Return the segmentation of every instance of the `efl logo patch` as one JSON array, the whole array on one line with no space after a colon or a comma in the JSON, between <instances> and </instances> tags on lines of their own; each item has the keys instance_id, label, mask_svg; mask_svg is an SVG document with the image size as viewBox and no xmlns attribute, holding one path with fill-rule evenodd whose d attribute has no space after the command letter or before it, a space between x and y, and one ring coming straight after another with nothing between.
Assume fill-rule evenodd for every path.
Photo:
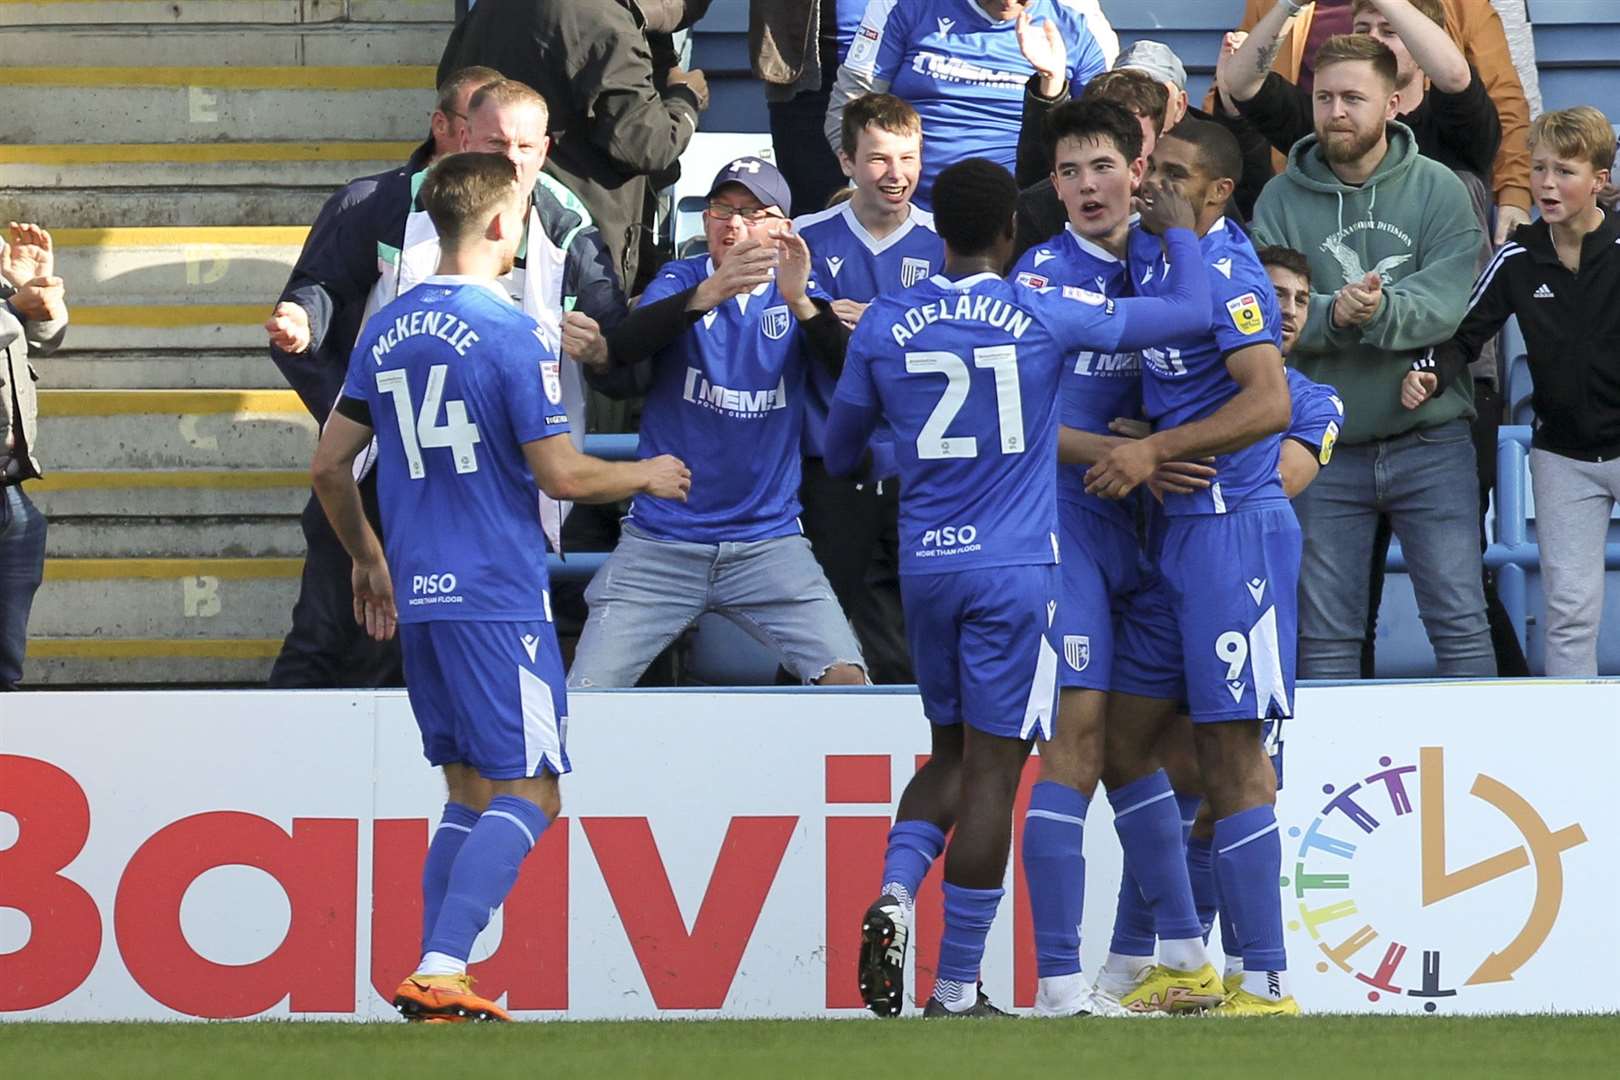
<instances>
[{"instance_id":1,"label":"efl logo patch","mask_svg":"<svg viewBox=\"0 0 1620 1080\"><path fill-rule=\"evenodd\" d=\"M1324 466L1329 464L1339 432L1339 425L1335 422L1330 422L1324 430L1319 455L1319 463Z\"/></svg>"},{"instance_id":2,"label":"efl logo patch","mask_svg":"<svg viewBox=\"0 0 1620 1080\"><path fill-rule=\"evenodd\" d=\"M792 323L792 316L787 306L778 306L764 310L761 319L761 327L766 337L772 340L779 340L785 336Z\"/></svg>"},{"instance_id":3,"label":"efl logo patch","mask_svg":"<svg viewBox=\"0 0 1620 1080\"><path fill-rule=\"evenodd\" d=\"M1090 654L1089 635L1065 635L1063 639L1063 651L1065 660L1072 670L1078 672L1083 671L1089 666Z\"/></svg>"},{"instance_id":4,"label":"efl logo patch","mask_svg":"<svg viewBox=\"0 0 1620 1080\"><path fill-rule=\"evenodd\" d=\"M1235 328L1244 335L1252 335L1265 330L1265 322L1258 296L1251 292L1235 298L1227 302L1226 306Z\"/></svg>"},{"instance_id":5,"label":"efl logo patch","mask_svg":"<svg viewBox=\"0 0 1620 1080\"><path fill-rule=\"evenodd\" d=\"M560 362L556 360L541 360L540 367L544 389L547 399L553 404L560 404L562 400L562 389L560 379Z\"/></svg>"},{"instance_id":6,"label":"efl logo patch","mask_svg":"<svg viewBox=\"0 0 1620 1080\"><path fill-rule=\"evenodd\" d=\"M928 277L929 272L929 264L927 260L907 257L902 259L901 272L901 285L908 288Z\"/></svg>"},{"instance_id":7,"label":"efl logo patch","mask_svg":"<svg viewBox=\"0 0 1620 1080\"><path fill-rule=\"evenodd\" d=\"M1050 283L1046 277L1026 271L1018 274L1016 280L1018 284L1026 287L1038 289L1046 288Z\"/></svg>"},{"instance_id":8,"label":"efl logo patch","mask_svg":"<svg viewBox=\"0 0 1620 1080\"><path fill-rule=\"evenodd\" d=\"M869 68L876 56L882 39L882 31L865 23L858 28L845 61L854 68L859 69Z\"/></svg>"}]
</instances>

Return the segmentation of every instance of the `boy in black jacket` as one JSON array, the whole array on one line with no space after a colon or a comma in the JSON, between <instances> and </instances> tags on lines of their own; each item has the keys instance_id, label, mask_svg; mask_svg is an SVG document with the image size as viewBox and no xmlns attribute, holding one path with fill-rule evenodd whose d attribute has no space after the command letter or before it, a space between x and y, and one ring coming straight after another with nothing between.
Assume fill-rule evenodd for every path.
<instances>
[{"instance_id":1,"label":"boy in black jacket","mask_svg":"<svg viewBox=\"0 0 1620 1080\"><path fill-rule=\"evenodd\" d=\"M1597 198L1609 181L1616 148L1612 125L1598 109L1584 106L1542 115L1531 127L1532 192L1542 219L1519 228L1486 269L1475 288L1468 313L1454 338L1415 363L1402 386L1402 405L1414 409L1448 384L1513 315L1517 316L1527 344L1536 419L1530 459L1546 600L1546 675L1589 676L1597 674L1596 645L1602 608L1607 527L1620 487L1620 304L1620 217L1604 211Z\"/></svg>"}]
</instances>

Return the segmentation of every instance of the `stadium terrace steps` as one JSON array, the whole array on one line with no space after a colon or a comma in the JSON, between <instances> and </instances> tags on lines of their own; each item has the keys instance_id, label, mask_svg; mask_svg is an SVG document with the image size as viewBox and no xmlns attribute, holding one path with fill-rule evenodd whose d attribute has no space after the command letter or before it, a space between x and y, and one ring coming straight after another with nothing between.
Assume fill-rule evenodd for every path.
<instances>
[{"instance_id":1,"label":"stadium terrace steps","mask_svg":"<svg viewBox=\"0 0 1620 1080\"><path fill-rule=\"evenodd\" d=\"M160 35L143 26L0 27L0 54L27 58L29 65L76 65L115 66L128 63L133 55L154 66L183 66L205 57L210 64L221 65L437 65L448 31L448 24L420 22L400 24L300 24L255 26L251 33L241 33L240 28L201 24L166 27Z\"/></svg>"},{"instance_id":2,"label":"stadium terrace steps","mask_svg":"<svg viewBox=\"0 0 1620 1080\"><path fill-rule=\"evenodd\" d=\"M285 383L263 347L206 351L177 349L125 350L65 349L38 363L46 386L52 389L285 389Z\"/></svg>"},{"instance_id":3,"label":"stadium terrace steps","mask_svg":"<svg viewBox=\"0 0 1620 1080\"><path fill-rule=\"evenodd\" d=\"M177 639L278 638L286 632L302 566L302 558L48 558L30 622L30 634L46 637Z\"/></svg>"},{"instance_id":4,"label":"stadium terrace steps","mask_svg":"<svg viewBox=\"0 0 1620 1080\"><path fill-rule=\"evenodd\" d=\"M0 0L0 26L32 26L102 24L149 25L155 29L181 24L227 24L237 29L244 24L350 23L453 22L454 0Z\"/></svg>"},{"instance_id":5,"label":"stadium terrace steps","mask_svg":"<svg viewBox=\"0 0 1620 1080\"><path fill-rule=\"evenodd\" d=\"M84 559L205 558L209 557L303 559L305 544L298 517L196 516L165 518L146 514L131 517L58 515L49 522L47 556L53 559Z\"/></svg>"},{"instance_id":6,"label":"stadium terrace steps","mask_svg":"<svg viewBox=\"0 0 1620 1080\"><path fill-rule=\"evenodd\" d=\"M72 223L79 228L140 227L176 227L203 220L217 226L261 226L312 221L336 185L287 183L181 188L159 186L103 187L0 187L0 219ZM304 164L286 167L287 180L298 180ZM345 174L353 170L350 162L341 163Z\"/></svg>"},{"instance_id":7,"label":"stadium terrace steps","mask_svg":"<svg viewBox=\"0 0 1620 1080\"><path fill-rule=\"evenodd\" d=\"M158 639L30 636L26 673L30 686L61 687L99 685L149 685L158 686L264 684L281 644L281 638Z\"/></svg>"},{"instance_id":8,"label":"stadium terrace steps","mask_svg":"<svg viewBox=\"0 0 1620 1080\"><path fill-rule=\"evenodd\" d=\"M401 164L427 135L426 112L420 114L414 135L398 140L228 141L192 143L33 143L25 145L0 144L0 180L10 187L77 188L165 186L177 190L266 185L311 188L325 197L354 177L376 173ZM195 212L176 224L232 225L232 221L209 218ZM292 224L291 219L273 223ZM115 224L143 224L121 221Z\"/></svg>"},{"instance_id":9,"label":"stadium terrace steps","mask_svg":"<svg viewBox=\"0 0 1620 1080\"><path fill-rule=\"evenodd\" d=\"M50 448L49 460L54 469L118 469L233 468L286 470L307 469L318 427L291 390L44 390L39 392L41 445Z\"/></svg>"},{"instance_id":10,"label":"stadium terrace steps","mask_svg":"<svg viewBox=\"0 0 1620 1080\"><path fill-rule=\"evenodd\" d=\"M307 466L295 469L53 469L43 478L28 485L30 497L50 519L122 517L126 518L221 517L291 517L299 515L310 495Z\"/></svg>"},{"instance_id":11,"label":"stadium terrace steps","mask_svg":"<svg viewBox=\"0 0 1620 1080\"><path fill-rule=\"evenodd\" d=\"M129 142L210 143L226 135L233 140L341 140L360 130L373 139L407 139L421 135L433 106L432 67L385 65L362 67L248 67L168 68L14 67L6 71L8 108L0 116L0 141L10 144L101 142L112 133Z\"/></svg>"},{"instance_id":12,"label":"stadium terrace steps","mask_svg":"<svg viewBox=\"0 0 1620 1080\"><path fill-rule=\"evenodd\" d=\"M252 304L267 314L296 260L308 230L303 226L228 227L76 228L53 230L59 274L69 283L70 297L93 297L96 305L174 305L202 298L209 305Z\"/></svg>"}]
</instances>

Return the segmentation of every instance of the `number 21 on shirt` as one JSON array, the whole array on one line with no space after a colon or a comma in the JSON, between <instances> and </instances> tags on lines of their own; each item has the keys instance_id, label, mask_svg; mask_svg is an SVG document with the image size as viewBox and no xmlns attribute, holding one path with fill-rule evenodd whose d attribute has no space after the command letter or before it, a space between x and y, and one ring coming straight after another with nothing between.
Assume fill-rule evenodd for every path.
<instances>
[{"instance_id":1,"label":"number 21 on shirt","mask_svg":"<svg viewBox=\"0 0 1620 1080\"><path fill-rule=\"evenodd\" d=\"M937 372L946 375L947 383L944 394L920 430L917 441L917 452L920 459L972 458L978 456L977 438L973 436L947 437L945 433L966 402L971 386L971 377L966 363L960 355L945 351L923 351L905 353L906 370L913 373ZM973 367L993 370L999 426L1000 451L1005 454L1023 453L1025 447L1021 398L1015 344L976 347L973 351Z\"/></svg>"}]
</instances>

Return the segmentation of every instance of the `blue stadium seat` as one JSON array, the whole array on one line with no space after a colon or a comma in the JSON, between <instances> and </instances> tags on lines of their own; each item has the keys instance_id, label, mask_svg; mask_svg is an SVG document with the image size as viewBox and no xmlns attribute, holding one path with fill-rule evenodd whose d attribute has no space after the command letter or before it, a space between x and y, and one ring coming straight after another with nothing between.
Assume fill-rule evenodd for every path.
<instances>
[{"instance_id":1,"label":"blue stadium seat","mask_svg":"<svg viewBox=\"0 0 1620 1080\"><path fill-rule=\"evenodd\" d=\"M1620 4L1610 0L1529 0L1529 12L1533 28L1544 103L1549 110L1581 104L1594 104L1613 118L1620 109Z\"/></svg>"}]
</instances>

